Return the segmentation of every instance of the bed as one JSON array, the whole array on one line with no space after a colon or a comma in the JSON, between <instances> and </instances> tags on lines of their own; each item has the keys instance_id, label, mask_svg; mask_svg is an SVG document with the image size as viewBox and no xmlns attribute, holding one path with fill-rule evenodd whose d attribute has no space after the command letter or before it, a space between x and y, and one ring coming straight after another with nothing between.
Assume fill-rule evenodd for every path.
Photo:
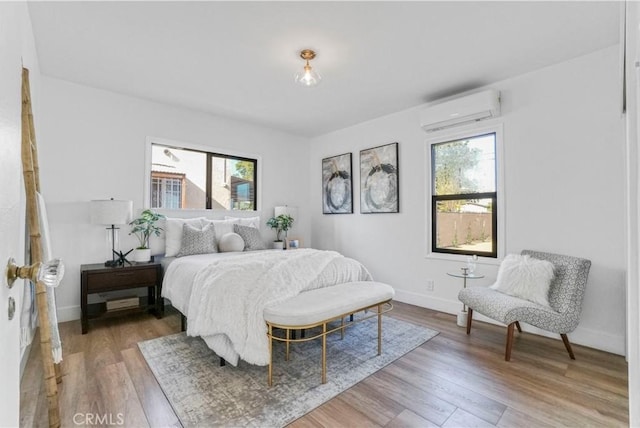
<instances>
[{"instance_id":1,"label":"bed","mask_svg":"<svg viewBox=\"0 0 640 428\"><path fill-rule=\"evenodd\" d=\"M266 306L278 303L296 295L307 291L354 281L372 281L371 275L361 263L332 251L323 251L310 249L287 250L265 250L201 254L166 258L162 261L164 272L162 296L170 300L173 306L188 319L187 335L201 336L210 348L219 356L232 365L237 365L240 359L252 364L267 365L269 361L268 340L263 311Z\"/></svg>"}]
</instances>

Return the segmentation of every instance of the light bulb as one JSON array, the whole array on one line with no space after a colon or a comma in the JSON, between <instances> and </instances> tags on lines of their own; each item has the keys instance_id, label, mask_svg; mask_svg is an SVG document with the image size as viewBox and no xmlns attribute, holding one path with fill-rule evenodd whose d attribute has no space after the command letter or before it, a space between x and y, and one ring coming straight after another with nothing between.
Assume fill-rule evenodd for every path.
<instances>
[{"instance_id":1,"label":"light bulb","mask_svg":"<svg viewBox=\"0 0 640 428\"><path fill-rule=\"evenodd\" d=\"M303 78L304 82L308 85L311 83L312 79L311 72L309 71L305 71Z\"/></svg>"},{"instance_id":2,"label":"light bulb","mask_svg":"<svg viewBox=\"0 0 640 428\"><path fill-rule=\"evenodd\" d=\"M304 86L314 86L318 84L321 80L321 76L317 73L313 71L306 71L303 73L296 73L296 81Z\"/></svg>"}]
</instances>

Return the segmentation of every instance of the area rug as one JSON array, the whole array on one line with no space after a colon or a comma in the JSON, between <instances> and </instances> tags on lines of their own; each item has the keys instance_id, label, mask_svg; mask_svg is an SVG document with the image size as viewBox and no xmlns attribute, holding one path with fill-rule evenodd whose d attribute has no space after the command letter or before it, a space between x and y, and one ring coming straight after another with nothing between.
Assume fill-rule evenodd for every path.
<instances>
[{"instance_id":1,"label":"area rug","mask_svg":"<svg viewBox=\"0 0 640 428\"><path fill-rule=\"evenodd\" d=\"M291 361L284 361L284 343L274 343L274 385L270 389L267 385L267 367L251 365L241 361L237 367L227 365L220 368L218 358L200 338L189 337L182 333L141 342L138 346L182 424L186 427L232 426L280 427L292 422L437 335L436 331L385 316L383 320L383 340L382 355L377 357L377 322L374 317L347 328L344 340L340 340L340 333L335 333L327 337L327 384L321 384L321 344L320 339L291 345Z\"/></svg>"}]
</instances>

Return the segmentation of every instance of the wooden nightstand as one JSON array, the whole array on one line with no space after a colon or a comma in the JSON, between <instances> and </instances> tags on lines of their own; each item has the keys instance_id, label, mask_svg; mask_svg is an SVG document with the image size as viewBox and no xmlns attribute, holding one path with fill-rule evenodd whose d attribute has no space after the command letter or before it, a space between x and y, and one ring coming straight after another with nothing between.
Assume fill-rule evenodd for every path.
<instances>
[{"instance_id":1,"label":"wooden nightstand","mask_svg":"<svg viewBox=\"0 0 640 428\"><path fill-rule=\"evenodd\" d=\"M130 266L116 267L106 267L102 264L89 264L81 265L81 316L82 334L86 334L88 330L88 319L105 316L117 316L136 311L148 310L155 313L157 318L163 318L163 300L161 296L162 272L160 263L148 262L150 263L138 263ZM140 288L146 286L148 290L146 302L141 300L141 304L136 307L122 310L107 311L106 303L99 303L88 305L88 295L98 293L121 290Z\"/></svg>"}]
</instances>

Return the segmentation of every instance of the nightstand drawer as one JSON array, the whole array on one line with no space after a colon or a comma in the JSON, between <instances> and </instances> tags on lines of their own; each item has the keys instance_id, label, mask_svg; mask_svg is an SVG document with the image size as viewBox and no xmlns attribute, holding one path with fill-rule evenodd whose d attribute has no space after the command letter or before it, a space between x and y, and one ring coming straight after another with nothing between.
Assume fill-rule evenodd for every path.
<instances>
[{"instance_id":1,"label":"nightstand drawer","mask_svg":"<svg viewBox=\"0 0 640 428\"><path fill-rule=\"evenodd\" d=\"M89 293L101 290L129 288L133 286L152 286L156 284L157 280L157 269L155 268L144 269L128 270L99 273L93 273L87 276L87 285Z\"/></svg>"}]
</instances>

